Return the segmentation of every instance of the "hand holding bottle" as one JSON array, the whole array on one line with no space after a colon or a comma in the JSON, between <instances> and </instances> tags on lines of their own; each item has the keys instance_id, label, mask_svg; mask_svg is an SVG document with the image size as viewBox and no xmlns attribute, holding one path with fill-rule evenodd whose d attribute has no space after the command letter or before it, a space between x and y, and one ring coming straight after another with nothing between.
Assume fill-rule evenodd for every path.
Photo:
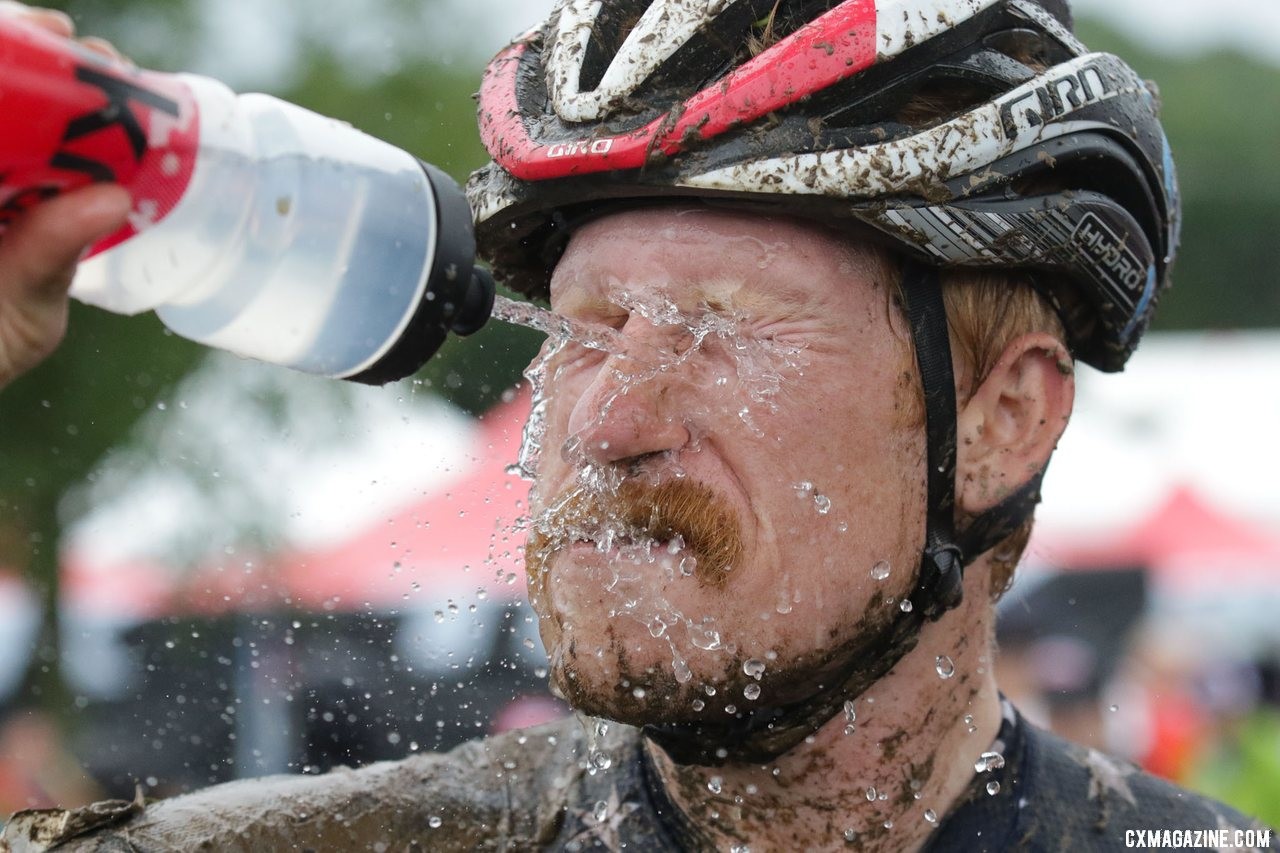
<instances>
[{"instance_id":1,"label":"hand holding bottle","mask_svg":"<svg viewBox=\"0 0 1280 853\"><path fill-rule=\"evenodd\" d=\"M65 331L68 294L78 260L93 242L121 228L132 203L127 192L115 185L89 186L39 204L14 220L0 242L0 388L42 360L55 349ZM70 20L61 13L25 7L14 2L0 4L0 17L19 18L65 38L74 34ZM86 45L111 57L115 51L99 40L90 40Z\"/></svg>"},{"instance_id":2,"label":"hand holding bottle","mask_svg":"<svg viewBox=\"0 0 1280 853\"><path fill-rule=\"evenodd\" d=\"M208 345L302 371L378 384L403 377L421 367L451 332L466 335L482 327L492 310L493 280L476 267L470 208L457 184L440 170L350 126L263 94L238 95L212 78L145 71L117 60L104 43L93 53L60 37L54 12L41 30L30 27L33 12L0 20L0 233L42 199L63 195L89 183L117 183L131 191L132 205L123 225L94 244L89 258L78 266L70 293L76 299L121 314L154 311L173 332Z\"/></svg>"}]
</instances>

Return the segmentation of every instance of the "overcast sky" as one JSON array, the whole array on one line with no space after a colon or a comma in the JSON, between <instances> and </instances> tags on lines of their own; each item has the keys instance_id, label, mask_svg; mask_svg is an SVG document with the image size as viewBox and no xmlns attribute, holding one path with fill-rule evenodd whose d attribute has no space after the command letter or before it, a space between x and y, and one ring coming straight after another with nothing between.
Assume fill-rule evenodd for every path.
<instances>
[{"instance_id":1,"label":"overcast sky","mask_svg":"<svg viewBox=\"0 0 1280 853\"><path fill-rule=\"evenodd\" d=\"M324 36L352 61L376 73L379 64L400 51L421 49L424 45L447 60L477 64L493 54L511 38L540 20L553 5L553 0L422 0L421 23L389 22L384 0L345 0L341 15L320 15L303 0L263 4L258 0L208 0L206 16L212 39L203 56L194 59L189 69L216 76L238 87L268 88L287 74L297 48L296 36L303 27L312 32L327 28ZM1280 65L1280 0L1216 0L1211 5L1198 0L1073 0L1078 14L1103 19L1134 39L1162 51L1191 54L1228 46Z\"/></svg>"}]
</instances>

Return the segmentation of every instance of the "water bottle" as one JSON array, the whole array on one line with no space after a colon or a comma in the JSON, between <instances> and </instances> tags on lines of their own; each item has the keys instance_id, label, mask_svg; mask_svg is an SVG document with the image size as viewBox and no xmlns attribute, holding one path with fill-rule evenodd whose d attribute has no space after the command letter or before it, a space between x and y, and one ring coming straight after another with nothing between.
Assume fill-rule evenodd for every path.
<instances>
[{"instance_id":1,"label":"water bottle","mask_svg":"<svg viewBox=\"0 0 1280 853\"><path fill-rule=\"evenodd\" d=\"M0 19L0 202L0 232L16 215L41 200L93 181L117 181L134 195L128 224L96 245L79 267L70 293L78 300L126 315L153 310L173 332L204 344L315 374L379 384L416 371L440 347L449 331L465 335L480 329L493 309L493 280L476 266L470 209L459 186L440 170L345 124L262 94L237 95L217 81L193 75L170 75L134 69L21 21Z\"/></svg>"}]
</instances>

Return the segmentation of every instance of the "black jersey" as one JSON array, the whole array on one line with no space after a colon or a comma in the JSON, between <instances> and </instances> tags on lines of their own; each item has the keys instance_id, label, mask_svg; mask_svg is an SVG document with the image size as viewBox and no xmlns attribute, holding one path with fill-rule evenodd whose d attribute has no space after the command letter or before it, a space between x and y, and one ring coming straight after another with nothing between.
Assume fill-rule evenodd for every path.
<instances>
[{"instance_id":1,"label":"black jersey","mask_svg":"<svg viewBox=\"0 0 1280 853\"><path fill-rule=\"evenodd\" d=\"M616 724L596 727L589 735L575 718L537 728L474 741L445 754L430 754L317 776L280 777L234 782L157 803L106 803L84 809L24 812L6 827L3 837L17 850L40 850L65 841L59 850L130 851L195 850L481 850L646 851L714 849L704 828L687 818L666 795L636 729ZM1280 850L1274 834L1265 838L1266 827L1219 803L1171 785L1108 755L1067 742L1027 723L1006 705L1006 715L993 750L1004 758L1003 766L980 772L925 845L928 851L1009 851L1119 850L1155 846L1204 849L1264 838L1265 849Z\"/></svg>"}]
</instances>

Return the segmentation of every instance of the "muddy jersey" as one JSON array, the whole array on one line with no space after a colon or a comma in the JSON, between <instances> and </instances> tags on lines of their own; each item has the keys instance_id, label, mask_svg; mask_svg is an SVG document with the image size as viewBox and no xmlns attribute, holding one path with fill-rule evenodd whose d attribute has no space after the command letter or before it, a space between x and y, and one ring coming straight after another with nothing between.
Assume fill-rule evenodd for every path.
<instances>
[{"instance_id":1,"label":"muddy jersey","mask_svg":"<svg viewBox=\"0 0 1280 853\"><path fill-rule=\"evenodd\" d=\"M705 829L691 821L668 799L635 729L613 724L590 744L578 719L468 743L447 754L432 754L327 774L240 781L152 804L113 802L81 809L24 812L5 827L3 838L14 850L123 851L218 850L466 851L713 850ZM925 846L930 851L1009 851L1121 850L1147 846L1212 849L1246 840L1280 851L1273 833L1230 808L1178 788L1104 754L1072 744L1025 723L1016 713L1008 712L994 748L1005 763L980 773Z\"/></svg>"}]
</instances>

